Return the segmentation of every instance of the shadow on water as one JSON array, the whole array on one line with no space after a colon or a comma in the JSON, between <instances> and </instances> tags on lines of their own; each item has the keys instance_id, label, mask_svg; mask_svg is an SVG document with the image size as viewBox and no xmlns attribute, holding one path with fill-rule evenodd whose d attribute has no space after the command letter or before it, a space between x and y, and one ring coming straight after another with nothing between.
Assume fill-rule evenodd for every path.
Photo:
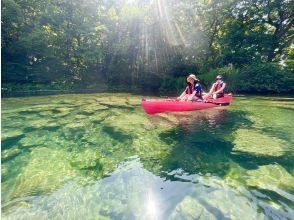
<instances>
[{"instance_id":1,"label":"shadow on water","mask_svg":"<svg viewBox=\"0 0 294 220\"><path fill-rule=\"evenodd\" d=\"M172 129L158 134L161 140L170 146L170 150L167 156L158 161L160 169L160 171L154 169L152 165L142 159L145 168L156 175L171 181L194 182L184 177L186 174L191 175L215 176L225 180L232 170L232 162L246 170L255 170L264 165L270 165L278 163L290 173L293 173L293 165L292 156L286 153L279 156L258 155L250 152L238 152L234 151L234 132L238 129L249 128L254 124L250 120L245 111L228 111L225 109L208 113L199 112L195 114L180 115L176 115L179 124ZM255 204L264 210L267 216L286 217L285 213L282 214L277 210L267 205L273 200L282 201L283 205L287 203L286 207L291 206L292 200L284 197L284 193L275 193L275 191L263 189L257 186L253 187L248 186L248 190L256 190L266 198L262 199L266 202L261 204L255 199L253 199ZM204 206L212 214L218 219L226 219L218 208L210 205L204 200L198 199L198 202ZM152 117L151 120L156 121L163 117L163 120L167 120L166 115ZM292 190L287 188L287 193ZM177 198L180 202L183 198ZM247 181L243 179L240 182Z\"/></svg>"},{"instance_id":2,"label":"shadow on water","mask_svg":"<svg viewBox=\"0 0 294 220\"><path fill-rule=\"evenodd\" d=\"M293 173L293 160L292 162L293 155L289 154L286 153L280 156L264 156L252 154L244 152L239 152L236 154L231 154L231 155L230 159L234 160L236 162L241 166L247 170L256 169L260 166L272 164L278 164L280 165L288 171L286 172Z\"/></svg>"},{"instance_id":3,"label":"shadow on water","mask_svg":"<svg viewBox=\"0 0 294 220\"><path fill-rule=\"evenodd\" d=\"M8 149L15 145L26 135L23 134L18 135L13 137L9 137L2 140L1 141L1 151L7 149Z\"/></svg>"},{"instance_id":4,"label":"shadow on water","mask_svg":"<svg viewBox=\"0 0 294 220\"><path fill-rule=\"evenodd\" d=\"M120 142L132 142L133 140L132 136L130 135L128 135L121 131L117 130L113 127L109 126L104 126L102 129L102 131L111 137L111 138Z\"/></svg>"},{"instance_id":5,"label":"shadow on water","mask_svg":"<svg viewBox=\"0 0 294 220\"><path fill-rule=\"evenodd\" d=\"M200 173L204 174L208 173L221 177L226 175L230 167L230 156L233 146L228 137L236 129L241 126L247 125L250 126L251 122L246 117L245 112L228 112L225 110L218 112L213 112L213 114L207 114L191 115L190 121L184 120L184 125L183 123L171 130L160 134L160 139L170 145L171 149L169 156L162 161L163 170L170 171L177 169L182 169L191 174Z\"/></svg>"},{"instance_id":6,"label":"shadow on water","mask_svg":"<svg viewBox=\"0 0 294 220\"><path fill-rule=\"evenodd\" d=\"M289 173L293 172L293 167L290 154L285 153L281 156L259 155L248 152L239 152L233 151L234 146L233 142L235 138L232 133L240 128L250 128L253 124L248 118L246 112L242 111L228 111L225 109L217 111L213 111L209 113L199 112L197 114L175 115L180 123L172 129L159 134L160 139L169 145L171 149L167 157L163 158L160 162L163 171L170 171L178 169L182 169L191 174L210 174L215 176L224 177L230 170L232 161L233 162L248 170L256 169L260 166L278 163L286 169ZM161 116L154 116L158 119L150 119L157 121ZM170 176L167 178L174 178Z\"/></svg>"}]
</instances>

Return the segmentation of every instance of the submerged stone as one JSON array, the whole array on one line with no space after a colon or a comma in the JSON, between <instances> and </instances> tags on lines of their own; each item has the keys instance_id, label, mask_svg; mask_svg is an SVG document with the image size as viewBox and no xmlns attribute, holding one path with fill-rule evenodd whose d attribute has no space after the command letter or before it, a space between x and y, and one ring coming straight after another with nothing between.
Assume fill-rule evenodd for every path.
<instances>
[{"instance_id":1,"label":"submerged stone","mask_svg":"<svg viewBox=\"0 0 294 220\"><path fill-rule=\"evenodd\" d=\"M21 150L17 147L19 146L15 146L9 149L5 150L4 149L1 153L1 159L4 161L12 158L20 154L21 152Z\"/></svg>"},{"instance_id":2,"label":"submerged stone","mask_svg":"<svg viewBox=\"0 0 294 220\"><path fill-rule=\"evenodd\" d=\"M205 207L198 202L193 198L190 196L186 196L188 197L185 197L183 201L182 201L177 205L175 209L171 215L169 219L173 220L184 219L192 219L207 220L205 219L215 220L217 219L213 214L208 212Z\"/></svg>"},{"instance_id":3,"label":"submerged stone","mask_svg":"<svg viewBox=\"0 0 294 220\"><path fill-rule=\"evenodd\" d=\"M64 107L61 107L54 109L51 111L53 113L51 114L53 118L58 118L67 116L71 113L72 109L73 108Z\"/></svg>"},{"instance_id":4,"label":"submerged stone","mask_svg":"<svg viewBox=\"0 0 294 220\"><path fill-rule=\"evenodd\" d=\"M44 127L52 121L49 119L36 119L34 120L29 122L28 125L31 127L36 128L40 128Z\"/></svg>"},{"instance_id":5,"label":"submerged stone","mask_svg":"<svg viewBox=\"0 0 294 220\"><path fill-rule=\"evenodd\" d=\"M92 169L98 169L99 171L103 169L103 167L100 161L101 157L100 153L92 149L86 149L86 150L76 153L73 154L70 159L70 163L72 167L77 168L81 170Z\"/></svg>"},{"instance_id":6,"label":"submerged stone","mask_svg":"<svg viewBox=\"0 0 294 220\"><path fill-rule=\"evenodd\" d=\"M67 159L69 155L66 151L60 150L54 150L43 147L32 149L30 156L30 160L28 164L24 167L19 175L18 175L13 193L13 197L18 197L34 195L39 194L46 194L59 187L66 182L68 177L73 177L77 175L77 171L71 167Z\"/></svg>"},{"instance_id":7,"label":"submerged stone","mask_svg":"<svg viewBox=\"0 0 294 220\"><path fill-rule=\"evenodd\" d=\"M4 128L1 134L1 149L8 149L15 146L23 139L25 135L24 135L23 131L15 130L10 130L7 132L6 133L6 128L4 131Z\"/></svg>"},{"instance_id":8,"label":"submerged stone","mask_svg":"<svg viewBox=\"0 0 294 220\"><path fill-rule=\"evenodd\" d=\"M10 139L22 137L24 135L23 131L14 129L6 129L3 131L2 129L1 136L1 140L5 140Z\"/></svg>"},{"instance_id":9,"label":"submerged stone","mask_svg":"<svg viewBox=\"0 0 294 220\"><path fill-rule=\"evenodd\" d=\"M258 155L275 156L282 156L287 150L287 142L278 138L269 136L268 135L247 129L240 129L235 132L235 139L233 142L234 146L232 151L236 153L241 152Z\"/></svg>"},{"instance_id":10,"label":"submerged stone","mask_svg":"<svg viewBox=\"0 0 294 220\"><path fill-rule=\"evenodd\" d=\"M41 146L45 145L47 140L47 137L36 131L37 132L31 132L26 134L24 138L21 139L19 143L21 146L22 147L27 148L25 147Z\"/></svg>"},{"instance_id":11,"label":"submerged stone","mask_svg":"<svg viewBox=\"0 0 294 220\"><path fill-rule=\"evenodd\" d=\"M276 191L277 188L289 190L294 190L293 182L294 183L294 176L281 166L277 164L276 165L272 164L269 165L260 166L257 170L248 170L247 173L247 177L246 184L250 186L258 187L258 188L271 190ZM293 199L294 202L294 196L292 199Z\"/></svg>"}]
</instances>

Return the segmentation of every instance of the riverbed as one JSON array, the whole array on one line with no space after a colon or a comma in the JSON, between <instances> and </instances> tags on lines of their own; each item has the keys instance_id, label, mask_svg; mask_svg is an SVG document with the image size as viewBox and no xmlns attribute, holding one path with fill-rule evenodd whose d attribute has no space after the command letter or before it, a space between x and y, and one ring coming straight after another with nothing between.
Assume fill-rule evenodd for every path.
<instances>
[{"instance_id":1,"label":"riverbed","mask_svg":"<svg viewBox=\"0 0 294 220\"><path fill-rule=\"evenodd\" d=\"M231 106L221 107L208 110L182 113L167 113L150 116L144 113L140 105L141 96L124 93L99 93L95 94L67 94L44 96L9 98L2 99L2 152L2 219L9 219L294 219L294 213L294 97L273 97L251 96L235 97Z\"/></svg>"}]
</instances>

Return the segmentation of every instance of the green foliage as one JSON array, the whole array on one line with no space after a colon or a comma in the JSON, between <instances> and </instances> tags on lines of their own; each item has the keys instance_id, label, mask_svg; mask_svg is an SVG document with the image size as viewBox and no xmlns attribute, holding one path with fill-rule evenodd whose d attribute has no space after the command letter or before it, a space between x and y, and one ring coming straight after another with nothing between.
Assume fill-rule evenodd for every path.
<instances>
[{"instance_id":1,"label":"green foliage","mask_svg":"<svg viewBox=\"0 0 294 220\"><path fill-rule=\"evenodd\" d=\"M186 77L168 77L164 79L159 90L163 93L169 92L173 92L180 93L182 89L183 91L185 87L185 85Z\"/></svg>"},{"instance_id":2,"label":"green foliage","mask_svg":"<svg viewBox=\"0 0 294 220\"><path fill-rule=\"evenodd\" d=\"M282 69L279 65L272 63L263 64L257 63L258 64L253 63L253 64L246 66L240 70L240 73L232 77L232 81L234 84L236 89L240 92L247 92L272 93L276 92L281 93L294 93L294 77L293 72L286 68Z\"/></svg>"},{"instance_id":3,"label":"green foliage","mask_svg":"<svg viewBox=\"0 0 294 220\"><path fill-rule=\"evenodd\" d=\"M226 90L229 91L235 91L234 83L232 79L235 76L233 75L238 75L239 72L238 69L231 67L224 67L222 68L218 68L214 70L207 73L204 73L198 76L199 79L205 90L208 91L215 80L216 76L218 75L222 75L223 77L223 79L226 83Z\"/></svg>"},{"instance_id":4,"label":"green foliage","mask_svg":"<svg viewBox=\"0 0 294 220\"><path fill-rule=\"evenodd\" d=\"M73 85L80 88L106 84L110 88L139 88L150 91L156 91L179 90L182 86L180 77L184 77L191 72L202 75L208 73L204 78L209 80L203 82L208 86L213 80L214 71L224 71L224 75L231 71L245 75L252 71L242 72L243 66L254 65L251 63L280 62L285 64L287 71L280 72L281 67L275 67L279 74L284 74L293 71L293 47L291 43L293 39L293 1L279 1L247 0L243 2L235 0L222 0L200 1L191 0L177 1L154 1L150 2L137 0L131 1L69 0L41 0L37 1L21 0L2 0L2 83L7 84L19 84L60 85ZM268 74L263 65L258 65L262 70L251 69L255 72L264 76ZM259 91L273 91L275 87L264 87ZM258 92L254 83L250 88ZM234 66L232 70L221 67ZM285 91L279 87L278 92ZM250 92L247 88L241 91ZM228 86L233 89L233 85Z\"/></svg>"},{"instance_id":5,"label":"green foliage","mask_svg":"<svg viewBox=\"0 0 294 220\"><path fill-rule=\"evenodd\" d=\"M287 49L286 64L289 68L290 70L294 71L294 44L293 44Z\"/></svg>"},{"instance_id":6,"label":"green foliage","mask_svg":"<svg viewBox=\"0 0 294 220\"><path fill-rule=\"evenodd\" d=\"M253 63L238 69L234 68L227 67L216 69L206 74L199 75L199 78L204 85L211 85L215 81L215 77L219 74L223 75L224 80L227 84L226 91L236 93L294 93L294 76L292 71L288 68L283 68L277 64L273 63Z\"/></svg>"},{"instance_id":7,"label":"green foliage","mask_svg":"<svg viewBox=\"0 0 294 220\"><path fill-rule=\"evenodd\" d=\"M70 90L79 88L75 85L70 83L56 83L52 84L30 83L7 83L1 86L3 91L8 93L16 91L28 91L47 90Z\"/></svg>"}]
</instances>

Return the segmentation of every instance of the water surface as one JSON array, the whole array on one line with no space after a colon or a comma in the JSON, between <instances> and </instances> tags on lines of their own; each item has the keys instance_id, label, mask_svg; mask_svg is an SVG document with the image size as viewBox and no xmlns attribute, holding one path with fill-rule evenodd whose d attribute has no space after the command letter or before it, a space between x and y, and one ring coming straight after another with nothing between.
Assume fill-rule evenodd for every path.
<instances>
[{"instance_id":1,"label":"water surface","mask_svg":"<svg viewBox=\"0 0 294 220\"><path fill-rule=\"evenodd\" d=\"M141 97L128 94L103 94L78 94L2 99L2 219L9 219L289 219L294 218L294 164L294 136L294 97L237 97L231 106L202 111L179 113L171 113L149 116L144 113L139 105Z\"/></svg>"}]
</instances>

